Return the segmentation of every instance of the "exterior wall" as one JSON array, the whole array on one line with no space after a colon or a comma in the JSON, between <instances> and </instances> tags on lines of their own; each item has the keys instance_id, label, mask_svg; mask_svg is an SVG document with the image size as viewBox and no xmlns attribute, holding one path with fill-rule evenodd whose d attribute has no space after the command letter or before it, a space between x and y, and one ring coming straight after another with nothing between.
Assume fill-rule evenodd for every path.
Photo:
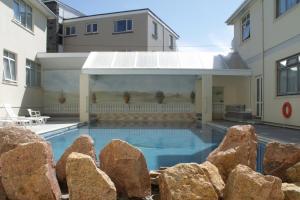
<instances>
[{"instance_id":1,"label":"exterior wall","mask_svg":"<svg viewBox=\"0 0 300 200\"><path fill-rule=\"evenodd\" d=\"M36 54L39 52L46 52L46 44L47 18L43 14L33 7L33 32L27 30L17 23L13 21L14 17L13 8L12 10L13 0L1 0L0 3L1 10L0 15L0 23L2 28L0 30L0 53L1 57L0 68L0 104L8 103L16 108L16 113L20 111L20 107L42 108L43 102L43 93L41 88L32 88L26 87L26 72L25 67L26 63L26 59L35 60ZM3 51L4 49L12 52L16 54L17 79L17 83L8 83L3 81ZM0 115L6 114L2 108L0 111Z\"/></svg>"},{"instance_id":2,"label":"exterior wall","mask_svg":"<svg viewBox=\"0 0 300 200\"><path fill-rule=\"evenodd\" d=\"M235 35L233 43L235 50L239 52L250 68L253 68L253 76L251 82L251 107L255 116L256 112L256 107L255 103L256 97L256 77L260 75L262 76L264 85L263 89L264 93L264 113L263 120L268 122L291 125L300 126L300 118L299 114L300 102L300 95L277 97L277 61L295 54L300 53L300 27L297 26L300 16L300 6L299 4L294 7L281 16L276 19L276 1L267 1L257 0L248 8L244 10L250 12L251 20L251 39L243 43L241 41L241 24L242 14L235 19L234 24L234 33ZM292 105L294 110L293 115L290 119L285 119L281 113L281 108L284 102L289 101ZM247 12L242 13L246 14Z\"/></svg>"},{"instance_id":3,"label":"exterior wall","mask_svg":"<svg viewBox=\"0 0 300 200\"><path fill-rule=\"evenodd\" d=\"M176 51L176 36L169 31L161 24L151 16L149 14L148 16L148 51ZM158 37L157 38L153 37L154 30L153 26L153 22L156 22L157 24ZM174 48L172 49L170 48L169 43L169 36L172 35L174 39Z\"/></svg>"},{"instance_id":4,"label":"exterior wall","mask_svg":"<svg viewBox=\"0 0 300 200\"><path fill-rule=\"evenodd\" d=\"M119 17L111 17L103 18L92 20L83 20L76 22L72 22L64 21L64 28L67 26L76 26L76 36L65 36L64 41L64 52L79 52L102 51L147 51L147 18L148 14L144 13L142 14L137 14ZM122 19L133 19L133 31L128 33L123 33L117 34L113 33L114 29L114 21ZM98 34L86 34L86 23L98 23Z\"/></svg>"},{"instance_id":5,"label":"exterior wall","mask_svg":"<svg viewBox=\"0 0 300 200\"><path fill-rule=\"evenodd\" d=\"M47 28L48 28L47 37L47 52L58 52L59 50L59 43L58 45L59 40L58 35L59 29L58 18L54 19L48 19ZM59 13L59 6L57 2L55 1L51 1L44 4L56 15L60 14Z\"/></svg>"}]
</instances>

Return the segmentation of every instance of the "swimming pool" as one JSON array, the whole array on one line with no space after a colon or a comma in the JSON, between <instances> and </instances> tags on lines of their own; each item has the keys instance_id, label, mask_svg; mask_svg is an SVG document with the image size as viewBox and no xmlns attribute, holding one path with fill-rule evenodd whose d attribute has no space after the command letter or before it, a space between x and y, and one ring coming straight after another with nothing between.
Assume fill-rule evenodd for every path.
<instances>
[{"instance_id":1,"label":"swimming pool","mask_svg":"<svg viewBox=\"0 0 300 200\"><path fill-rule=\"evenodd\" d=\"M135 127L125 127L96 125L94 126L87 126L67 131L60 134L47 134L45 137L52 145L55 160L57 161L63 153L65 149L71 145L76 138L83 134L89 135L94 139L97 156L98 156L100 151L113 139L121 139L140 149L144 153L148 167L151 170L159 169L161 167L165 167L172 166L179 163L192 162L200 163L206 160L206 158L211 151L215 149L224 137L224 132L210 129L189 128L188 126L182 128L164 127Z\"/></svg>"}]
</instances>

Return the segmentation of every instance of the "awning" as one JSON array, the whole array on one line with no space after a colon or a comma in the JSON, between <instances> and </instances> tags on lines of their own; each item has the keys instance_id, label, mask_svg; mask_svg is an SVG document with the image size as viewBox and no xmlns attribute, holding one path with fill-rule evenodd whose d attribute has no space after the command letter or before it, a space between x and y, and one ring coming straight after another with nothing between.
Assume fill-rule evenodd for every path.
<instances>
[{"instance_id":1,"label":"awning","mask_svg":"<svg viewBox=\"0 0 300 200\"><path fill-rule=\"evenodd\" d=\"M83 66L82 71L83 73L93 75L205 75L203 74L220 75L251 76L251 69L245 69L243 65L239 68L235 67L231 69L223 60L221 56L208 52L91 52Z\"/></svg>"}]
</instances>

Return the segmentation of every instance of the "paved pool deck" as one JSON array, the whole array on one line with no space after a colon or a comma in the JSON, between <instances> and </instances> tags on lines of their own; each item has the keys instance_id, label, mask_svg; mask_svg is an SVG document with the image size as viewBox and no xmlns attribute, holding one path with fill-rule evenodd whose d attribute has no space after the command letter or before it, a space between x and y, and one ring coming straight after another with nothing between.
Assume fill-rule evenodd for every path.
<instances>
[{"instance_id":1,"label":"paved pool deck","mask_svg":"<svg viewBox=\"0 0 300 200\"><path fill-rule=\"evenodd\" d=\"M278 141L282 143L295 143L300 144L300 129L285 128L263 124L255 124L252 126L254 126L258 135L259 139L265 142L276 141ZM207 125L211 126L225 130L226 130L230 127L236 125L245 125L246 123L227 121L221 120L223 121L213 121Z\"/></svg>"},{"instance_id":2,"label":"paved pool deck","mask_svg":"<svg viewBox=\"0 0 300 200\"><path fill-rule=\"evenodd\" d=\"M81 125L81 123L77 121L50 121L45 124L39 125L26 126L28 127L25 127L40 135L45 133L50 132L61 130L65 130L73 128L75 128Z\"/></svg>"}]
</instances>

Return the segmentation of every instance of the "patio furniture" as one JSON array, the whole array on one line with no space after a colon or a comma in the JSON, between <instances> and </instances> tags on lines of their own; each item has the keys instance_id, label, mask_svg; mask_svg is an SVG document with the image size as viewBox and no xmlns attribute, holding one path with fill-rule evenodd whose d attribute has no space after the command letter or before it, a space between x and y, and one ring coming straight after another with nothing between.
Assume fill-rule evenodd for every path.
<instances>
[{"instance_id":1,"label":"patio furniture","mask_svg":"<svg viewBox=\"0 0 300 200\"><path fill-rule=\"evenodd\" d=\"M43 123L42 120L43 119L30 117L21 116L17 116L13 110L10 104L3 104L4 107L8 115L9 119L13 121L13 123L20 125L26 125L39 124Z\"/></svg>"},{"instance_id":2,"label":"patio furniture","mask_svg":"<svg viewBox=\"0 0 300 200\"><path fill-rule=\"evenodd\" d=\"M41 116L41 115L40 111L33 110L31 109L27 109L28 112L31 118L36 118L42 120L42 123L45 124L50 117L48 116Z\"/></svg>"}]
</instances>

